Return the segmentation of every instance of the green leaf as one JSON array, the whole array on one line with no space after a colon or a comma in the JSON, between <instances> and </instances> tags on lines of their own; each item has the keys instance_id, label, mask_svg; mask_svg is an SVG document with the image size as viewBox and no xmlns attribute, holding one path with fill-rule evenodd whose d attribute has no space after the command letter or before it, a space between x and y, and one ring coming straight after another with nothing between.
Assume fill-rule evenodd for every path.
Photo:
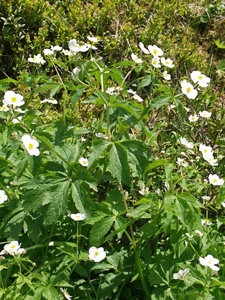
<instances>
[{"instance_id":1,"label":"green leaf","mask_svg":"<svg viewBox=\"0 0 225 300\"><path fill-rule=\"evenodd\" d=\"M89 192L87 188L85 188L83 181L76 180L75 182L71 184L72 198L78 211L81 213L87 214L85 215L90 218L92 205L90 198L89 200Z\"/></svg>"},{"instance_id":2,"label":"green leaf","mask_svg":"<svg viewBox=\"0 0 225 300\"><path fill-rule=\"evenodd\" d=\"M170 94L169 96L167 95L163 95L165 96L160 96L152 101L150 105L151 109L155 108L159 108L169 103L171 99L171 98Z\"/></svg>"},{"instance_id":3,"label":"green leaf","mask_svg":"<svg viewBox=\"0 0 225 300\"><path fill-rule=\"evenodd\" d=\"M156 168L170 164L169 163L169 161L165 159L159 159L155 160L151 163L149 165L145 170L145 172L149 172L148 171L153 169Z\"/></svg>"},{"instance_id":4,"label":"green leaf","mask_svg":"<svg viewBox=\"0 0 225 300\"><path fill-rule=\"evenodd\" d=\"M95 140L92 146L90 154L88 158L89 165L88 168L92 167L91 166L95 161L96 160L100 158L111 143L105 140L97 140L96 142Z\"/></svg>"},{"instance_id":5,"label":"green leaf","mask_svg":"<svg viewBox=\"0 0 225 300\"><path fill-rule=\"evenodd\" d=\"M225 41L220 42L220 40L218 39L213 41L215 42L215 43L217 47L221 49L225 49Z\"/></svg>"},{"instance_id":6,"label":"green leaf","mask_svg":"<svg viewBox=\"0 0 225 300\"><path fill-rule=\"evenodd\" d=\"M128 166L127 155L125 149L122 145L117 143L118 144L113 144L110 151L109 163L109 167L111 171L113 177L120 181L129 186L130 184L129 168Z\"/></svg>"},{"instance_id":7,"label":"green leaf","mask_svg":"<svg viewBox=\"0 0 225 300\"><path fill-rule=\"evenodd\" d=\"M128 104L130 103L126 103L116 102L110 107L118 107L122 108L132 115L137 119L138 119L140 115L136 112L134 111L133 107L130 107L132 106Z\"/></svg>"},{"instance_id":8,"label":"green leaf","mask_svg":"<svg viewBox=\"0 0 225 300\"><path fill-rule=\"evenodd\" d=\"M49 299L53 300L57 300L59 299L59 295L57 291L54 287L50 286L46 286L48 287L44 287L42 291L42 295L45 299L49 300Z\"/></svg>"},{"instance_id":9,"label":"green leaf","mask_svg":"<svg viewBox=\"0 0 225 300\"><path fill-rule=\"evenodd\" d=\"M112 226L114 222L114 216L109 216L95 223L92 228L90 234L90 244L95 246L97 247L103 243L104 237L108 232Z\"/></svg>"},{"instance_id":10,"label":"green leaf","mask_svg":"<svg viewBox=\"0 0 225 300\"><path fill-rule=\"evenodd\" d=\"M45 211L44 218L44 225L46 225L55 224L59 219L61 217L66 214L68 195L68 193L70 182L63 182L59 184L58 184L55 190L51 192L51 201L44 210Z\"/></svg>"},{"instance_id":11,"label":"green leaf","mask_svg":"<svg viewBox=\"0 0 225 300\"><path fill-rule=\"evenodd\" d=\"M139 83L138 86L138 90L140 90L142 88L150 85L152 81L152 76L150 75L145 76Z\"/></svg>"},{"instance_id":12,"label":"green leaf","mask_svg":"<svg viewBox=\"0 0 225 300\"><path fill-rule=\"evenodd\" d=\"M83 92L83 90L86 88L82 88L80 89L79 89L73 92L71 96L71 106L73 110L76 104L79 100Z\"/></svg>"},{"instance_id":13,"label":"green leaf","mask_svg":"<svg viewBox=\"0 0 225 300\"><path fill-rule=\"evenodd\" d=\"M219 207L224 200L225 202L225 185L222 185L220 188L219 193L216 198L216 206Z\"/></svg>"}]
</instances>

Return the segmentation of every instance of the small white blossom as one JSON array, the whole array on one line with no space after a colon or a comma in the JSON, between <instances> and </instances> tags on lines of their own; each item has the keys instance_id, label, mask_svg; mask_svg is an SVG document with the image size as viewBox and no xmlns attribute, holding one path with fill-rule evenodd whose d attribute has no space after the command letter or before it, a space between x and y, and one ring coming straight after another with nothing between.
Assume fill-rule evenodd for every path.
<instances>
[{"instance_id":1,"label":"small white blossom","mask_svg":"<svg viewBox=\"0 0 225 300\"><path fill-rule=\"evenodd\" d=\"M158 47L155 45L149 45L148 48L149 52L155 57L158 57L163 55L163 53L162 49Z\"/></svg>"},{"instance_id":2,"label":"small white blossom","mask_svg":"<svg viewBox=\"0 0 225 300\"><path fill-rule=\"evenodd\" d=\"M67 56L71 56L73 54L68 50L63 49L62 52L63 54Z\"/></svg>"},{"instance_id":3,"label":"small white blossom","mask_svg":"<svg viewBox=\"0 0 225 300\"><path fill-rule=\"evenodd\" d=\"M43 51L44 55L49 56L49 55L53 55L54 54L54 50L52 49L44 49Z\"/></svg>"},{"instance_id":4,"label":"small white blossom","mask_svg":"<svg viewBox=\"0 0 225 300\"><path fill-rule=\"evenodd\" d=\"M213 155L212 148L211 146L207 146L203 144L200 144L199 147L199 151L201 151L203 155L209 154Z\"/></svg>"},{"instance_id":5,"label":"small white blossom","mask_svg":"<svg viewBox=\"0 0 225 300\"><path fill-rule=\"evenodd\" d=\"M219 186L223 185L224 181L223 179L219 178L219 176L215 174L210 174L208 178L209 179L209 183L215 186Z\"/></svg>"},{"instance_id":6,"label":"small white blossom","mask_svg":"<svg viewBox=\"0 0 225 300\"><path fill-rule=\"evenodd\" d=\"M75 67L72 72L73 72L73 75L78 76L79 72L80 74L81 69L77 67Z\"/></svg>"},{"instance_id":7,"label":"small white blossom","mask_svg":"<svg viewBox=\"0 0 225 300\"><path fill-rule=\"evenodd\" d=\"M198 115L194 114L195 115L190 115L188 118L190 122L194 122L198 121L199 118Z\"/></svg>"},{"instance_id":8,"label":"small white blossom","mask_svg":"<svg viewBox=\"0 0 225 300\"><path fill-rule=\"evenodd\" d=\"M0 108L0 111L4 111L5 112L9 111L9 107L8 106L4 104L4 106L3 104Z\"/></svg>"},{"instance_id":9,"label":"small white blossom","mask_svg":"<svg viewBox=\"0 0 225 300\"><path fill-rule=\"evenodd\" d=\"M79 159L79 163L83 166L88 167L88 159L82 157Z\"/></svg>"},{"instance_id":10,"label":"small white blossom","mask_svg":"<svg viewBox=\"0 0 225 300\"><path fill-rule=\"evenodd\" d=\"M60 288L60 290L62 293L65 299L70 300L71 300L72 296L68 294L70 293L67 292L67 289Z\"/></svg>"},{"instance_id":11,"label":"small white blossom","mask_svg":"<svg viewBox=\"0 0 225 300\"><path fill-rule=\"evenodd\" d=\"M217 166L218 165L217 160L218 159L215 159L212 153L205 153L207 154L203 154L203 158L212 166Z\"/></svg>"},{"instance_id":12,"label":"small white blossom","mask_svg":"<svg viewBox=\"0 0 225 300\"><path fill-rule=\"evenodd\" d=\"M141 195L145 196L149 194L149 189L147 186L146 188L142 188L139 192Z\"/></svg>"},{"instance_id":13,"label":"small white blossom","mask_svg":"<svg viewBox=\"0 0 225 300\"><path fill-rule=\"evenodd\" d=\"M51 46L51 50L56 51L61 51L62 49L62 47L57 45L55 46Z\"/></svg>"},{"instance_id":14,"label":"small white blossom","mask_svg":"<svg viewBox=\"0 0 225 300\"><path fill-rule=\"evenodd\" d=\"M132 94L135 95L136 93L136 91L131 90L133 89L128 89L127 92Z\"/></svg>"},{"instance_id":15,"label":"small white blossom","mask_svg":"<svg viewBox=\"0 0 225 300\"><path fill-rule=\"evenodd\" d=\"M160 62L160 61L159 57L155 56L157 57L153 57L152 62L151 60L151 64L154 66L152 67L159 68L161 67Z\"/></svg>"},{"instance_id":16,"label":"small white blossom","mask_svg":"<svg viewBox=\"0 0 225 300\"><path fill-rule=\"evenodd\" d=\"M193 82L198 84L199 86L203 87L207 87L210 81L210 78L206 76L199 71L194 71L190 74Z\"/></svg>"},{"instance_id":17,"label":"small white blossom","mask_svg":"<svg viewBox=\"0 0 225 300\"><path fill-rule=\"evenodd\" d=\"M209 202L211 198L208 196L202 196L201 198L205 201Z\"/></svg>"},{"instance_id":18,"label":"small white blossom","mask_svg":"<svg viewBox=\"0 0 225 300\"><path fill-rule=\"evenodd\" d=\"M139 102L143 102L144 100L138 95L136 94L131 97Z\"/></svg>"},{"instance_id":19,"label":"small white blossom","mask_svg":"<svg viewBox=\"0 0 225 300\"><path fill-rule=\"evenodd\" d=\"M14 106L12 107L14 108L22 106L25 102L24 103L23 96L10 90L11 91L6 91L4 95L3 104L7 106L10 105Z\"/></svg>"},{"instance_id":20,"label":"small white blossom","mask_svg":"<svg viewBox=\"0 0 225 300\"><path fill-rule=\"evenodd\" d=\"M167 73L169 72L165 71L163 73L163 77L164 79L169 81L170 79L171 81L171 75Z\"/></svg>"},{"instance_id":21,"label":"small white blossom","mask_svg":"<svg viewBox=\"0 0 225 300\"><path fill-rule=\"evenodd\" d=\"M138 57L138 56L133 53L131 55L132 60L137 63L139 64L144 62L139 58Z\"/></svg>"},{"instance_id":22,"label":"small white blossom","mask_svg":"<svg viewBox=\"0 0 225 300\"><path fill-rule=\"evenodd\" d=\"M96 43L100 40L96 37L92 37L88 35L87 38L90 42L95 43Z\"/></svg>"},{"instance_id":23,"label":"small white blossom","mask_svg":"<svg viewBox=\"0 0 225 300\"><path fill-rule=\"evenodd\" d=\"M9 254L13 256L15 255L19 255L27 253L26 252L26 250L22 248L19 247L22 245L17 242L19 241L11 241L10 243L5 245L4 248L4 252L5 254Z\"/></svg>"},{"instance_id":24,"label":"small white blossom","mask_svg":"<svg viewBox=\"0 0 225 300\"><path fill-rule=\"evenodd\" d=\"M225 202L224 200L221 204L225 209Z\"/></svg>"},{"instance_id":25,"label":"small white blossom","mask_svg":"<svg viewBox=\"0 0 225 300\"><path fill-rule=\"evenodd\" d=\"M22 116L18 116L17 118L12 119L12 123L15 124L20 123L21 119L22 121Z\"/></svg>"},{"instance_id":26,"label":"small white blossom","mask_svg":"<svg viewBox=\"0 0 225 300\"><path fill-rule=\"evenodd\" d=\"M118 95L121 90L122 92L122 88L120 87L108 87L105 92L110 95Z\"/></svg>"},{"instance_id":27,"label":"small white blossom","mask_svg":"<svg viewBox=\"0 0 225 300\"><path fill-rule=\"evenodd\" d=\"M85 52L89 50L90 49L90 45L86 44L80 45L77 43L76 39L73 39L69 41L68 45L69 49L72 54L75 54L79 52Z\"/></svg>"},{"instance_id":28,"label":"small white blossom","mask_svg":"<svg viewBox=\"0 0 225 300\"><path fill-rule=\"evenodd\" d=\"M95 261L95 262L99 262L103 260L103 258L104 260L106 256L106 252L105 252L103 247L98 248L94 247L91 247L89 250L89 259Z\"/></svg>"},{"instance_id":29,"label":"small white blossom","mask_svg":"<svg viewBox=\"0 0 225 300\"><path fill-rule=\"evenodd\" d=\"M0 204L3 204L6 200L7 202L8 197L5 192L4 190L0 190Z\"/></svg>"},{"instance_id":30,"label":"small white blossom","mask_svg":"<svg viewBox=\"0 0 225 300\"><path fill-rule=\"evenodd\" d=\"M30 58L29 56L28 61L34 63L38 64L42 64L42 65L46 63L46 62L41 55L42 54L37 54L39 55L34 55L33 59L31 56Z\"/></svg>"},{"instance_id":31,"label":"small white blossom","mask_svg":"<svg viewBox=\"0 0 225 300\"><path fill-rule=\"evenodd\" d=\"M207 111L200 111L199 114L201 117L206 118L207 118L207 119L211 117L212 113Z\"/></svg>"},{"instance_id":32,"label":"small white blossom","mask_svg":"<svg viewBox=\"0 0 225 300\"><path fill-rule=\"evenodd\" d=\"M39 102L43 104L44 103L57 104L58 104L58 101L54 99L45 99Z\"/></svg>"},{"instance_id":33,"label":"small white blossom","mask_svg":"<svg viewBox=\"0 0 225 300\"><path fill-rule=\"evenodd\" d=\"M48 246L54 246L54 241L50 241L52 242L49 242Z\"/></svg>"},{"instance_id":34,"label":"small white blossom","mask_svg":"<svg viewBox=\"0 0 225 300\"><path fill-rule=\"evenodd\" d=\"M181 166L186 167L189 165L183 158L178 158L176 162L177 162L177 164Z\"/></svg>"},{"instance_id":35,"label":"small white blossom","mask_svg":"<svg viewBox=\"0 0 225 300\"><path fill-rule=\"evenodd\" d=\"M189 273L190 269L188 268L187 268L183 270L179 270L178 273L173 274L173 279L178 280L183 280L188 273Z\"/></svg>"},{"instance_id":36,"label":"small white blossom","mask_svg":"<svg viewBox=\"0 0 225 300\"><path fill-rule=\"evenodd\" d=\"M205 257L206 258L201 257L200 256L199 261L201 265L210 267L213 271L219 271L219 268L216 266L214 265L217 265L219 262L219 260L215 258L211 255L210 254Z\"/></svg>"},{"instance_id":37,"label":"small white blossom","mask_svg":"<svg viewBox=\"0 0 225 300\"><path fill-rule=\"evenodd\" d=\"M194 99L196 98L198 93L196 89L194 89L193 85L185 80L184 80L182 81L181 82L181 87L182 93L186 95L189 99Z\"/></svg>"},{"instance_id":38,"label":"small white blossom","mask_svg":"<svg viewBox=\"0 0 225 300\"><path fill-rule=\"evenodd\" d=\"M75 221L80 221L85 219L86 217L86 215L81 213L76 213L78 214L69 214L68 216Z\"/></svg>"},{"instance_id":39,"label":"small white blossom","mask_svg":"<svg viewBox=\"0 0 225 300\"><path fill-rule=\"evenodd\" d=\"M207 219L203 219L202 221L201 219L201 223L202 225L211 226L212 224L212 222L211 221Z\"/></svg>"},{"instance_id":40,"label":"small white blossom","mask_svg":"<svg viewBox=\"0 0 225 300\"><path fill-rule=\"evenodd\" d=\"M194 233L199 236L202 237L204 235L201 231L197 230L196 229Z\"/></svg>"},{"instance_id":41,"label":"small white blossom","mask_svg":"<svg viewBox=\"0 0 225 300\"><path fill-rule=\"evenodd\" d=\"M173 61L169 58L165 59L163 56L161 59L161 63L165 66L169 68L173 68L174 66Z\"/></svg>"},{"instance_id":42,"label":"small white blossom","mask_svg":"<svg viewBox=\"0 0 225 300\"><path fill-rule=\"evenodd\" d=\"M190 142L185 138L181 137L180 139L180 143L186 147L190 149L193 149L194 148L194 144L191 142Z\"/></svg>"},{"instance_id":43,"label":"small white blossom","mask_svg":"<svg viewBox=\"0 0 225 300\"><path fill-rule=\"evenodd\" d=\"M36 139L33 139L30 135L26 134L24 135L23 135L21 139L26 149L31 156L38 156L40 154L40 150L38 149L39 143Z\"/></svg>"},{"instance_id":44,"label":"small white blossom","mask_svg":"<svg viewBox=\"0 0 225 300\"><path fill-rule=\"evenodd\" d=\"M96 133L96 135L95 133L96 137L104 139L108 139L108 136L103 134L104 133Z\"/></svg>"},{"instance_id":45,"label":"small white blossom","mask_svg":"<svg viewBox=\"0 0 225 300\"><path fill-rule=\"evenodd\" d=\"M139 46L143 53L146 54L150 54L149 50L146 48L145 47L143 43L141 42L139 42Z\"/></svg>"}]
</instances>

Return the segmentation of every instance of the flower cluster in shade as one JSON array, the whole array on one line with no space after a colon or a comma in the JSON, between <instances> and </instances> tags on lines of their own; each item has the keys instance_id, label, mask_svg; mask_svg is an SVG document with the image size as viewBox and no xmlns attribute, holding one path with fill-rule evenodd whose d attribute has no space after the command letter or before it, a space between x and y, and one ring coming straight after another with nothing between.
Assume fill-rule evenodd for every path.
<instances>
[{"instance_id":1,"label":"flower cluster in shade","mask_svg":"<svg viewBox=\"0 0 225 300\"><path fill-rule=\"evenodd\" d=\"M39 147L38 149L39 145L39 142L35 139L30 136L31 135L26 134L24 135L23 135L21 139L23 143L24 146L28 152L31 156L39 156L40 152Z\"/></svg>"},{"instance_id":2,"label":"flower cluster in shade","mask_svg":"<svg viewBox=\"0 0 225 300\"><path fill-rule=\"evenodd\" d=\"M26 253L26 250L23 248L21 248L21 243L20 245L18 241L11 241L10 243L5 245L3 250L0 253L0 255L3 255L8 254L12 256L24 254Z\"/></svg>"},{"instance_id":3,"label":"flower cluster in shade","mask_svg":"<svg viewBox=\"0 0 225 300\"><path fill-rule=\"evenodd\" d=\"M190 75L192 80L194 84L196 84L201 87L207 87L210 82L210 78L203 74L199 71L193 71ZM182 80L181 83L181 87L182 93L186 95L189 99L194 99L197 97L198 93L198 92L191 83L186 80Z\"/></svg>"}]
</instances>

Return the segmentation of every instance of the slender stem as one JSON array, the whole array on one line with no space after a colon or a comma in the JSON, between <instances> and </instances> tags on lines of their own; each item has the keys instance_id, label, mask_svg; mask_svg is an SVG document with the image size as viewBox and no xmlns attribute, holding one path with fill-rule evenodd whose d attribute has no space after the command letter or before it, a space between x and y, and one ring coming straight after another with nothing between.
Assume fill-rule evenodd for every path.
<instances>
[{"instance_id":1,"label":"slender stem","mask_svg":"<svg viewBox=\"0 0 225 300\"><path fill-rule=\"evenodd\" d=\"M78 258L79 255L79 221L77 221L77 245L76 252Z\"/></svg>"}]
</instances>

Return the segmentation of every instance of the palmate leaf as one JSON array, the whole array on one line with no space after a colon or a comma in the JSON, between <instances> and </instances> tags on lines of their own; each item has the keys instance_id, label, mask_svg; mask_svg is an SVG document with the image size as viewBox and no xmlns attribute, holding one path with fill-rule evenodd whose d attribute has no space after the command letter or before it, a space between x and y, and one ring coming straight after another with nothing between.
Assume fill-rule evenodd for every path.
<instances>
[{"instance_id":1,"label":"palmate leaf","mask_svg":"<svg viewBox=\"0 0 225 300\"><path fill-rule=\"evenodd\" d=\"M76 180L75 182L71 183L71 190L72 198L77 209L80 213L84 213L87 217L90 217L91 213L92 203L89 197L88 187L86 183L81 180Z\"/></svg>"},{"instance_id":2,"label":"palmate leaf","mask_svg":"<svg viewBox=\"0 0 225 300\"><path fill-rule=\"evenodd\" d=\"M114 222L115 217L113 216L108 216L98 222L95 223L92 228L90 234L90 245L93 245L97 247L103 243L104 237L108 232L112 226Z\"/></svg>"},{"instance_id":3,"label":"palmate leaf","mask_svg":"<svg viewBox=\"0 0 225 300\"><path fill-rule=\"evenodd\" d=\"M128 164L127 155L125 148L120 144L118 143L114 144L113 144L110 150L109 163L109 168L111 172L113 177L120 181L129 186L130 184L130 176L129 174L130 172Z\"/></svg>"},{"instance_id":4,"label":"palmate leaf","mask_svg":"<svg viewBox=\"0 0 225 300\"><path fill-rule=\"evenodd\" d=\"M103 155L105 151L111 143L105 140L100 140L94 142L92 146L90 154L88 159L89 163L89 168L91 167L93 163Z\"/></svg>"},{"instance_id":5,"label":"palmate leaf","mask_svg":"<svg viewBox=\"0 0 225 300\"><path fill-rule=\"evenodd\" d=\"M65 214L66 214L68 195L68 194L70 182L66 181L68 182L63 182L57 185L56 189L55 190L51 192L51 200L50 202L45 209L44 220L44 225L49 225L57 222L59 218Z\"/></svg>"}]
</instances>

